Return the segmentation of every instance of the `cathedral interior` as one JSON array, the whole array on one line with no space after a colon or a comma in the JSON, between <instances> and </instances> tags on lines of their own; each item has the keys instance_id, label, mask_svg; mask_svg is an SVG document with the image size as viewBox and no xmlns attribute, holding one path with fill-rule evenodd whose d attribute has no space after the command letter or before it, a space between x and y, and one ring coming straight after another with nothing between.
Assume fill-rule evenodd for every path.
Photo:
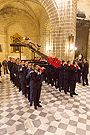
<instances>
[{"instance_id":1,"label":"cathedral interior","mask_svg":"<svg viewBox=\"0 0 90 135\"><path fill-rule=\"evenodd\" d=\"M89 64L90 62L90 0L0 0L0 61L1 63L4 59L8 60L10 56L11 57L16 58L21 56L21 60L30 60L34 58L34 56L41 57L40 55L27 48L22 46L20 51L20 48L16 46L10 46L10 44L16 43L22 41L24 37L29 37L30 40L41 45L40 52L47 56L60 58L58 59L67 61L68 60L73 61L76 55L82 54L83 58L87 58ZM17 91L16 87L13 87L13 85L10 81L10 77L9 74L5 75L2 72L2 83L0 83L0 135L90 135L90 85L85 87L80 84L76 84L76 91L78 94L78 96L73 96L73 98L69 97L69 94L65 95L63 91L59 94L59 90L54 87L47 85L43 82L42 90L40 99L42 104L42 108L38 108L37 110L34 110L33 105L31 108L28 101L22 94L22 93Z\"/></svg>"},{"instance_id":2,"label":"cathedral interior","mask_svg":"<svg viewBox=\"0 0 90 135\"><path fill-rule=\"evenodd\" d=\"M15 41L20 40L20 41L25 37L29 37L32 41L41 45L40 51L48 56L58 57L61 61L62 59L67 60L73 60L75 56L75 52L77 54L79 53L89 60L89 39L90 41L89 35L90 21L90 17L89 12L90 4L89 0L86 1L82 0L30 0L1 0L0 3L0 26L1 24L0 31L0 59L1 63L4 58L8 59L11 56L15 58L19 57L19 51L18 47L10 47L10 44ZM32 59L35 55L27 48L22 47L21 50L22 59L24 60L28 59ZM74 36L74 40L70 43L69 37ZM36 56L38 56L37 53Z\"/></svg>"}]
</instances>

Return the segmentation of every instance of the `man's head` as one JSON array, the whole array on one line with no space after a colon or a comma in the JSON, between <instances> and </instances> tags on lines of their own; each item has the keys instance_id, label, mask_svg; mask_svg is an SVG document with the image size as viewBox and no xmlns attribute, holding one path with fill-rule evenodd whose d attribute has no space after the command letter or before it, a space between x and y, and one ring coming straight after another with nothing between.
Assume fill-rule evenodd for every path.
<instances>
[{"instance_id":1,"label":"man's head","mask_svg":"<svg viewBox=\"0 0 90 135\"><path fill-rule=\"evenodd\" d=\"M32 68L32 64L30 62L28 65L29 70L30 69Z\"/></svg>"},{"instance_id":2,"label":"man's head","mask_svg":"<svg viewBox=\"0 0 90 135\"><path fill-rule=\"evenodd\" d=\"M9 57L10 62L12 59L12 57Z\"/></svg>"},{"instance_id":3,"label":"man's head","mask_svg":"<svg viewBox=\"0 0 90 135\"><path fill-rule=\"evenodd\" d=\"M84 64L87 60L85 57L83 60Z\"/></svg>"},{"instance_id":4,"label":"man's head","mask_svg":"<svg viewBox=\"0 0 90 135\"><path fill-rule=\"evenodd\" d=\"M6 58L4 58L4 61L6 61Z\"/></svg>"},{"instance_id":5,"label":"man's head","mask_svg":"<svg viewBox=\"0 0 90 135\"><path fill-rule=\"evenodd\" d=\"M34 64L34 68L37 72L38 70L38 65L36 64Z\"/></svg>"},{"instance_id":6,"label":"man's head","mask_svg":"<svg viewBox=\"0 0 90 135\"><path fill-rule=\"evenodd\" d=\"M28 66L28 61L26 61L25 64L25 66Z\"/></svg>"},{"instance_id":7,"label":"man's head","mask_svg":"<svg viewBox=\"0 0 90 135\"><path fill-rule=\"evenodd\" d=\"M34 60L37 60L36 56L35 58L34 56Z\"/></svg>"},{"instance_id":8,"label":"man's head","mask_svg":"<svg viewBox=\"0 0 90 135\"><path fill-rule=\"evenodd\" d=\"M82 62L82 59L79 59L79 62Z\"/></svg>"},{"instance_id":9,"label":"man's head","mask_svg":"<svg viewBox=\"0 0 90 135\"><path fill-rule=\"evenodd\" d=\"M68 59L67 64L71 64L71 63Z\"/></svg>"},{"instance_id":10,"label":"man's head","mask_svg":"<svg viewBox=\"0 0 90 135\"><path fill-rule=\"evenodd\" d=\"M65 62L66 61L62 60L62 64L65 64Z\"/></svg>"},{"instance_id":11,"label":"man's head","mask_svg":"<svg viewBox=\"0 0 90 135\"><path fill-rule=\"evenodd\" d=\"M17 63L19 64L19 59L17 59L16 62Z\"/></svg>"},{"instance_id":12,"label":"man's head","mask_svg":"<svg viewBox=\"0 0 90 135\"><path fill-rule=\"evenodd\" d=\"M77 61L74 61L73 64L76 65L77 65Z\"/></svg>"},{"instance_id":13,"label":"man's head","mask_svg":"<svg viewBox=\"0 0 90 135\"><path fill-rule=\"evenodd\" d=\"M32 65L32 69L34 69L34 62Z\"/></svg>"},{"instance_id":14,"label":"man's head","mask_svg":"<svg viewBox=\"0 0 90 135\"><path fill-rule=\"evenodd\" d=\"M22 61L21 64L23 67L25 65L24 61Z\"/></svg>"},{"instance_id":15,"label":"man's head","mask_svg":"<svg viewBox=\"0 0 90 135\"><path fill-rule=\"evenodd\" d=\"M16 59L13 58L13 63L16 63Z\"/></svg>"},{"instance_id":16,"label":"man's head","mask_svg":"<svg viewBox=\"0 0 90 135\"><path fill-rule=\"evenodd\" d=\"M77 54L75 57L75 60L78 60L79 59Z\"/></svg>"},{"instance_id":17,"label":"man's head","mask_svg":"<svg viewBox=\"0 0 90 135\"><path fill-rule=\"evenodd\" d=\"M19 60L18 56L17 59L18 60Z\"/></svg>"}]
</instances>

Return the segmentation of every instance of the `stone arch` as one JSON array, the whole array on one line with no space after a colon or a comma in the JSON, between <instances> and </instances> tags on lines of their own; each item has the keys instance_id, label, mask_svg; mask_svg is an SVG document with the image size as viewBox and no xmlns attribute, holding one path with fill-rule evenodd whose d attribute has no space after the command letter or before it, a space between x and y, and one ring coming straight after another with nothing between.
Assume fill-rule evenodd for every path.
<instances>
[{"instance_id":1,"label":"stone arch","mask_svg":"<svg viewBox=\"0 0 90 135\"><path fill-rule=\"evenodd\" d=\"M58 23L59 23L59 17L57 11L56 5L54 1L52 0L38 0L45 9L49 17L50 21L50 23L52 26Z\"/></svg>"},{"instance_id":2,"label":"stone arch","mask_svg":"<svg viewBox=\"0 0 90 135\"><path fill-rule=\"evenodd\" d=\"M24 27L23 23L17 21L13 21L11 22L10 22L7 24L6 25L4 28L4 34L6 35L7 34L7 30L10 25L17 24L15 23L22 25L20 26ZM24 32L25 34L25 30L24 28Z\"/></svg>"},{"instance_id":3,"label":"stone arch","mask_svg":"<svg viewBox=\"0 0 90 135\"><path fill-rule=\"evenodd\" d=\"M35 23L37 23L38 27L39 25L39 23L33 11L27 3L23 0L9 0L6 2L3 1L3 5L2 3L0 9L1 9L9 4L11 4L11 2L19 2L27 8L30 14L31 17L31 13L33 18L33 19Z\"/></svg>"},{"instance_id":4,"label":"stone arch","mask_svg":"<svg viewBox=\"0 0 90 135\"><path fill-rule=\"evenodd\" d=\"M57 8L55 3L54 0L37 0L40 2L41 6L43 6L45 9L48 15L50 20L50 24L53 25L57 24L58 22L59 24L59 17L57 12ZM3 4L1 1L1 5L0 9L1 9L5 6L12 2L19 2L25 6L28 10L29 12L33 14L35 21L37 21L38 23L38 21L34 13L27 3L23 0L8 0L7 2L4 0L3 0Z\"/></svg>"},{"instance_id":5,"label":"stone arch","mask_svg":"<svg viewBox=\"0 0 90 135\"><path fill-rule=\"evenodd\" d=\"M9 37L8 33L9 27L16 24L19 26L21 26L23 30L23 35L25 35L25 29L23 23L16 21L10 21L12 22L7 23L5 27L4 28L4 34L6 37L6 46L8 46L8 35ZM23 37L22 34L21 36ZM14 32L13 34L15 34ZM8 50L8 48L6 49ZM18 34L19 34L19 33L18 32ZM11 36L12 36L12 35L11 34ZM9 51L7 51L7 52L8 52Z\"/></svg>"},{"instance_id":6,"label":"stone arch","mask_svg":"<svg viewBox=\"0 0 90 135\"><path fill-rule=\"evenodd\" d=\"M12 18L9 18L11 19L7 21L5 26L4 27L4 32L6 35L6 28L12 24L13 23L17 23L21 24L24 28L24 29L28 28L25 26L24 25L25 19L22 24L22 17L21 19L21 20L20 20L13 18L13 21ZM33 24L33 25L36 29L38 32L39 35L39 27L32 18L32 17L27 14L27 13L22 10L19 10L19 13L17 14L18 10L16 13L16 15L21 14L20 15L23 13L26 14L27 19L30 19ZM14 10L12 8L12 12L13 11L16 11L16 9ZM14 16L15 16L15 15L14 14ZM6 15L6 17L7 17L7 16ZM26 27L27 28L25 28L25 27ZM10 11L10 12L11 12L11 11Z\"/></svg>"},{"instance_id":7,"label":"stone arch","mask_svg":"<svg viewBox=\"0 0 90 135\"><path fill-rule=\"evenodd\" d=\"M47 30L47 26L48 20L50 25L50 29L52 29L56 26L59 26L59 16L57 7L54 1L55 0L37 0L40 4L40 6L42 6L44 11L45 11L47 15L46 18L45 22L43 22L43 26L42 29L43 27L43 31L45 34ZM41 20L40 19L40 23L34 12L29 5L25 0L7 0L9 1L3 0L1 3L1 0L0 0L1 4L0 9L1 9L7 6L11 5L12 2L15 2L15 5L17 1L18 4L21 4L25 12L26 11L30 16L34 17L31 19L33 19L36 24L37 22L37 25L39 29L40 32L41 23L42 24ZM41 44L44 46L45 46L45 49L41 51L44 53L46 53L46 46L47 35L42 33L41 35L38 35L37 39L40 43ZM52 32L54 31L50 31L49 33L49 37L48 41L49 43L49 40L51 41L50 43L50 44L53 48L54 45L55 44L51 43L52 41L52 40L49 39L51 39L53 39ZM13 24L13 22L9 23L5 26L5 33L8 31L6 30L9 25ZM20 7L19 5L19 9L22 10ZM19 24L20 20L19 19L19 22L17 21ZM53 49L52 50L52 55L53 53ZM15 8L14 6L13 4L13 8Z\"/></svg>"},{"instance_id":8,"label":"stone arch","mask_svg":"<svg viewBox=\"0 0 90 135\"><path fill-rule=\"evenodd\" d=\"M44 26L43 26L43 33L45 35L47 31L47 27L49 28L49 31L50 31L50 22L49 22L49 19L46 20L46 22L44 23ZM48 26L49 26L49 27Z\"/></svg>"}]
</instances>

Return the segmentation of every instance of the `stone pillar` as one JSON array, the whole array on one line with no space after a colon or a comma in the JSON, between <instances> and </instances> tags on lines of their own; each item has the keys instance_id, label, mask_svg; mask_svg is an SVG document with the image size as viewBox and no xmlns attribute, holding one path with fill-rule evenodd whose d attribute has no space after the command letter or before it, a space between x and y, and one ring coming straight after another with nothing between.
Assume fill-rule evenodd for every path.
<instances>
[{"instance_id":1,"label":"stone pillar","mask_svg":"<svg viewBox=\"0 0 90 135\"><path fill-rule=\"evenodd\" d=\"M2 53L2 54L0 57L1 61L2 59L2 62L5 57L7 60L8 56L7 58L8 54L8 53L6 49L6 35L2 34L0 36L0 43L2 48L2 52L1 51L0 54Z\"/></svg>"},{"instance_id":2,"label":"stone pillar","mask_svg":"<svg viewBox=\"0 0 90 135\"><path fill-rule=\"evenodd\" d=\"M64 59L66 62L69 58L69 60L73 61L74 57L75 50L75 46L76 32L76 14L77 4L77 0L59 0L58 9L58 15L59 13L60 20L59 24L57 24L52 30L52 34L53 32L52 36L53 44L52 42L53 46L53 55L57 56L58 57L62 60ZM70 35L74 36L73 49L74 50L70 51L69 36L72 36Z\"/></svg>"},{"instance_id":3,"label":"stone pillar","mask_svg":"<svg viewBox=\"0 0 90 135\"><path fill-rule=\"evenodd\" d=\"M46 54L46 34L44 34L40 36L40 42L41 46L40 51L45 54Z\"/></svg>"},{"instance_id":4,"label":"stone pillar","mask_svg":"<svg viewBox=\"0 0 90 135\"><path fill-rule=\"evenodd\" d=\"M55 56L59 58L60 59L61 59L60 55L61 57L61 52L60 39L60 27L56 25L57 26L51 26L50 36L51 36L50 40L51 46L50 44L51 51L51 55L55 57Z\"/></svg>"}]
</instances>

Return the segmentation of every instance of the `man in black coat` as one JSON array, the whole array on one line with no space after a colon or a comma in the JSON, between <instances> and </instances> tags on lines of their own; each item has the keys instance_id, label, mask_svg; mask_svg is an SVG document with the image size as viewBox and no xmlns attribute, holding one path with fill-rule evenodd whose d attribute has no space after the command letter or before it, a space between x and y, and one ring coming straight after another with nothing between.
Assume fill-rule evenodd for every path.
<instances>
[{"instance_id":1,"label":"man in black coat","mask_svg":"<svg viewBox=\"0 0 90 135\"><path fill-rule=\"evenodd\" d=\"M16 85L16 77L15 73L16 65L16 59L13 58L13 64L11 73L12 75L12 80L14 84L15 87Z\"/></svg>"},{"instance_id":2,"label":"man in black coat","mask_svg":"<svg viewBox=\"0 0 90 135\"><path fill-rule=\"evenodd\" d=\"M80 59L78 63L79 68L78 71L78 83L81 83L81 79L82 67L82 60Z\"/></svg>"},{"instance_id":3,"label":"man in black coat","mask_svg":"<svg viewBox=\"0 0 90 135\"><path fill-rule=\"evenodd\" d=\"M28 86L27 88L28 80L27 81L26 77L28 73L28 62L26 60L25 65L25 66L23 70L24 74L23 75L23 81L25 88L25 97L27 97L28 91Z\"/></svg>"},{"instance_id":4,"label":"man in black coat","mask_svg":"<svg viewBox=\"0 0 90 135\"><path fill-rule=\"evenodd\" d=\"M10 58L9 56L8 67L10 74L10 81L12 81L12 68L13 64L11 56Z\"/></svg>"},{"instance_id":5,"label":"man in black coat","mask_svg":"<svg viewBox=\"0 0 90 135\"><path fill-rule=\"evenodd\" d=\"M66 81L64 81L65 77L65 61L63 60L61 65L58 69L59 77L59 91L62 92L60 91L66 89L64 88L65 86L64 82Z\"/></svg>"},{"instance_id":6,"label":"man in black coat","mask_svg":"<svg viewBox=\"0 0 90 135\"><path fill-rule=\"evenodd\" d=\"M74 66L71 66L70 77L70 96L73 97L73 95L78 95L75 91L76 84L77 80L77 74L78 68L76 68L77 64L77 61L75 61L73 62Z\"/></svg>"},{"instance_id":7,"label":"man in black coat","mask_svg":"<svg viewBox=\"0 0 90 135\"><path fill-rule=\"evenodd\" d=\"M84 65L82 73L83 82L83 86L85 86L85 82L83 81L86 81L86 85L88 85L88 80L87 76L89 72L88 69L89 69L89 65L86 58L85 60L84 58L83 63L84 61Z\"/></svg>"},{"instance_id":8,"label":"man in black coat","mask_svg":"<svg viewBox=\"0 0 90 135\"><path fill-rule=\"evenodd\" d=\"M32 84L33 94L34 108L35 109L37 109L37 105L39 107L43 107L39 104L39 100L41 91L42 82L41 81L41 73L42 73L41 69L39 73L38 70L38 65L34 64L34 71L31 71L31 77L33 81Z\"/></svg>"},{"instance_id":9,"label":"man in black coat","mask_svg":"<svg viewBox=\"0 0 90 135\"><path fill-rule=\"evenodd\" d=\"M65 67L65 84L64 82L65 86L65 87L64 91L66 95L68 91L69 93L70 91L69 92L70 82L70 78L71 68L70 64L72 63L69 61L67 61L67 65Z\"/></svg>"},{"instance_id":10,"label":"man in black coat","mask_svg":"<svg viewBox=\"0 0 90 135\"><path fill-rule=\"evenodd\" d=\"M19 72L19 59L17 59L16 62L14 71L15 83L17 87L17 89L18 89L20 85Z\"/></svg>"},{"instance_id":11,"label":"man in black coat","mask_svg":"<svg viewBox=\"0 0 90 135\"><path fill-rule=\"evenodd\" d=\"M19 67L19 74L20 82L21 86L22 94L26 96L26 85L27 85L26 81L26 77L27 67L25 65L24 61L22 61L20 66Z\"/></svg>"}]
</instances>

